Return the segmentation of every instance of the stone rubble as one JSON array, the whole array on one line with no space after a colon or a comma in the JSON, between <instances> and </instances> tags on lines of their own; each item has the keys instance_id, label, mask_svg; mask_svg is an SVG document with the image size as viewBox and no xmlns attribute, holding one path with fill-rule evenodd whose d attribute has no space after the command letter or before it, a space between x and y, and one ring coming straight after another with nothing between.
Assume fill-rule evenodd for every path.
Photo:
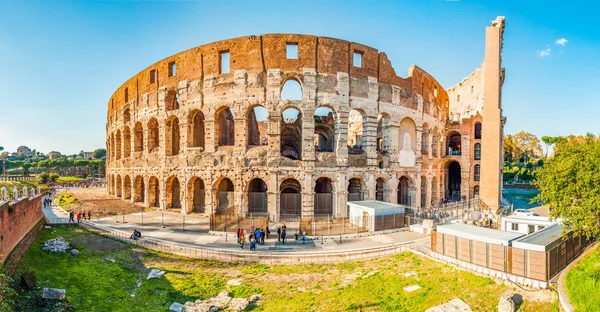
<instances>
[{"instance_id":1,"label":"stone rubble","mask_svg":"<svg viewBox=\"0 0 600 312\"><path fill-rule=\"evenodd\" d=\"M371 271L366 274L362 277L362 279L366 279L370 277L379 273L378 270L374 270L372 271Z\"/></svg>"},{"instance_id":2,"label":"stone rubble","mask_svg":"<svg viewBox=\"0 0 600 312\"><path fill-rule=\"evenodd\" d=\"M404 291L411 292L415 291L421 288L421 286L415 285L409 285L411 286L407 286L403 288Z\"/></svg>"},{"instance_id":3,"label":"stone rubble","mask_svg":"<svg viewBox=\"0 0 600 312\"><path fill-rule=\"evenodd\" d=\"M66 296L66 290L62 289L50 288L43 288L42 295L42 299L64 300Z\"/></svg>"},{"instance_id":4,"label":"stone rubble","mask_svg":"<svg viewBox=\"0 0 600 312\"><path fill-rule=\"evenodd\" d=\"M72 248L71 253L73 256L77 256L81 254L80 253L77 249L73 249Z\"/></svg>"},{"instance_id":5,"label":"stone rubble","mask_svg":"<svg viewBox=\"0 0 600 312\"><path fill-rule=\"evenodd\" d=\"M241 279L233 279L228 281L227 281L226 285L234 286L238 286L242 285Z\"/></svg>"},{"instance_id":6,"label":"stone rubble","mask_svg":"<svg viewBox=\"0 0 600 312\"><path fill-rule=\"evenodd\" d=\"M42 248L44 251L57 252L61 252L63 253L70 249L70 244L66 242L61 236L51 239L45 242Z\"/></svg>"},{"instance_id":7,"label":"stone rubble","mask_svg":"<svg viewBox=\"0 0 600 312\"><path fill-rule=\"evenodd\" d=\"M160 277L166 273L167 272L156 269L152 269L148 276L147 275L147 280L154 278L156 278Z\"/></svg>"},{"instance_id":8,"label":"stone rubble","mask_svg":"<svg viewBox=\"0 0 600 312\"><path fill-rule=\"evenodd\" d=\"M182 304L175 302L171 305L169 311L172 312L215 312L224 310L231 311L244 311L250 305L258 305L263 296L259 294L252 295L249 299L243 298L232 298L229 292L225 291L221 291L217 296L206 299L205 300L199 299L194 302L187 302Z\"/></svg>"},{"instance_id":9,"label":"stone rubble","mask_svg":"<svg viewBox=\"0 0 600 312\"><path fill-rule=\"evenodd\" d=\"M469 305L463 301L457 298L454 299L441 305L427 309L426 312L470 312L473 310L471 310Z\"/></svg>"}]
</instances>

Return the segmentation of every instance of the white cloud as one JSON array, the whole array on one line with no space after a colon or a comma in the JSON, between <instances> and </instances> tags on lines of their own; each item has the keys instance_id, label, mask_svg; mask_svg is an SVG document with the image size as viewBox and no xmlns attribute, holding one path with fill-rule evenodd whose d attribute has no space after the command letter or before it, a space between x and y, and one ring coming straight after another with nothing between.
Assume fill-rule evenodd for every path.
<instances>
[{"instance_id":1,"label":"white cloud","mask_svg":"<svg viewBox=\"0 0 600 312\"><path fill-rule=\"evenodd\" d=\"M563 46L565 46L567 42L568 42L566 38L559 38L561 39L557 39L555 42L555 44Z\"/></svg>"},{"instance_id":2,"label":"white cloud","mask_svg":"<svg viewBox=\"0 0 600 312\"><path fill-rule=\"evenodd\" d=\"M549 48L545 48L547 49L537 51L537 55L541 58L543 58L549 56L551 53L551 49Z\"/></svg>"}]
</instances>

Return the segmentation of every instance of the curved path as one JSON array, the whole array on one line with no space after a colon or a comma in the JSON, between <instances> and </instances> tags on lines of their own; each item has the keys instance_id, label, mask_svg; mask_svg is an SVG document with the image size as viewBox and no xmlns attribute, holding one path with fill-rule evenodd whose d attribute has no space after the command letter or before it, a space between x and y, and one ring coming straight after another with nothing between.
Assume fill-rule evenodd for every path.
<instances>
[{"instance_id":1,"label":"curved path","mask_svg":"<svg viewBox=\"0 0 600 312\"><path fill-rule=\"evenodd\" d=\"M575 311L574 307L569 300L566 289L566 277L571 268L575 266L582 260L591 252L597 248L597 243L593 243L592 245L588 246L587 250L582 254L580 255L573 261L564 269L562 271L558 279L557 284L557 288L559 301L564 311L571 312Z\"/></svg>"}]
</instances>

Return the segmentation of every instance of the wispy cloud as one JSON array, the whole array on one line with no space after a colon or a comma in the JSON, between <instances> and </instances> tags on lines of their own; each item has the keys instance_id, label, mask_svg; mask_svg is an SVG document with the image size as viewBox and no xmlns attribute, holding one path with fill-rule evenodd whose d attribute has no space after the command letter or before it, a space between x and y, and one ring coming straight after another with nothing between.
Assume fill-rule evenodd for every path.
<instances>
[{"instance_id":1,"label":"wispy cloud","mask_svg":"<svg viewBox=\"0 0 600 312\"><path fill-rule=\"evenodd\" d=\"M547 49L537 51L537 53L538 57L542 58L547 57L551 54L551 48L545 48Z\"/></svg>"},{"instance_id":2,"label":"wispy cloud","mask_svg":"<svg viewBox=\"0 0 600 312\"><path fill-rule=\"evenodd\" d=\"M555 41L555 44L558 45L565 46L568 41L566 38L560 38Z\"/></svg>"}]
</instances>

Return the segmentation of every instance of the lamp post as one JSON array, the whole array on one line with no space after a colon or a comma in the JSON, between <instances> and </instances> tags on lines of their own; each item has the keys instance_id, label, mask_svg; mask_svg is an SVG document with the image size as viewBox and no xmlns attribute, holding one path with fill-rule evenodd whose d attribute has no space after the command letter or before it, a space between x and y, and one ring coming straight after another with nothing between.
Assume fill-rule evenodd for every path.
<instances>
[{"instance_id":1,"label":"lamp post","mask_svg":"<svg viewBox=\"0 0 600 312\"><path fill-rule=\"evenodd\" d=\"M0 157L2 157L3 168L3 172L4 180L6 180L6 171L5 162L5 158L0 155ZM0 151L1 153L4 149L1 145L0 147Z\"/></svg>"}]
</instances>

